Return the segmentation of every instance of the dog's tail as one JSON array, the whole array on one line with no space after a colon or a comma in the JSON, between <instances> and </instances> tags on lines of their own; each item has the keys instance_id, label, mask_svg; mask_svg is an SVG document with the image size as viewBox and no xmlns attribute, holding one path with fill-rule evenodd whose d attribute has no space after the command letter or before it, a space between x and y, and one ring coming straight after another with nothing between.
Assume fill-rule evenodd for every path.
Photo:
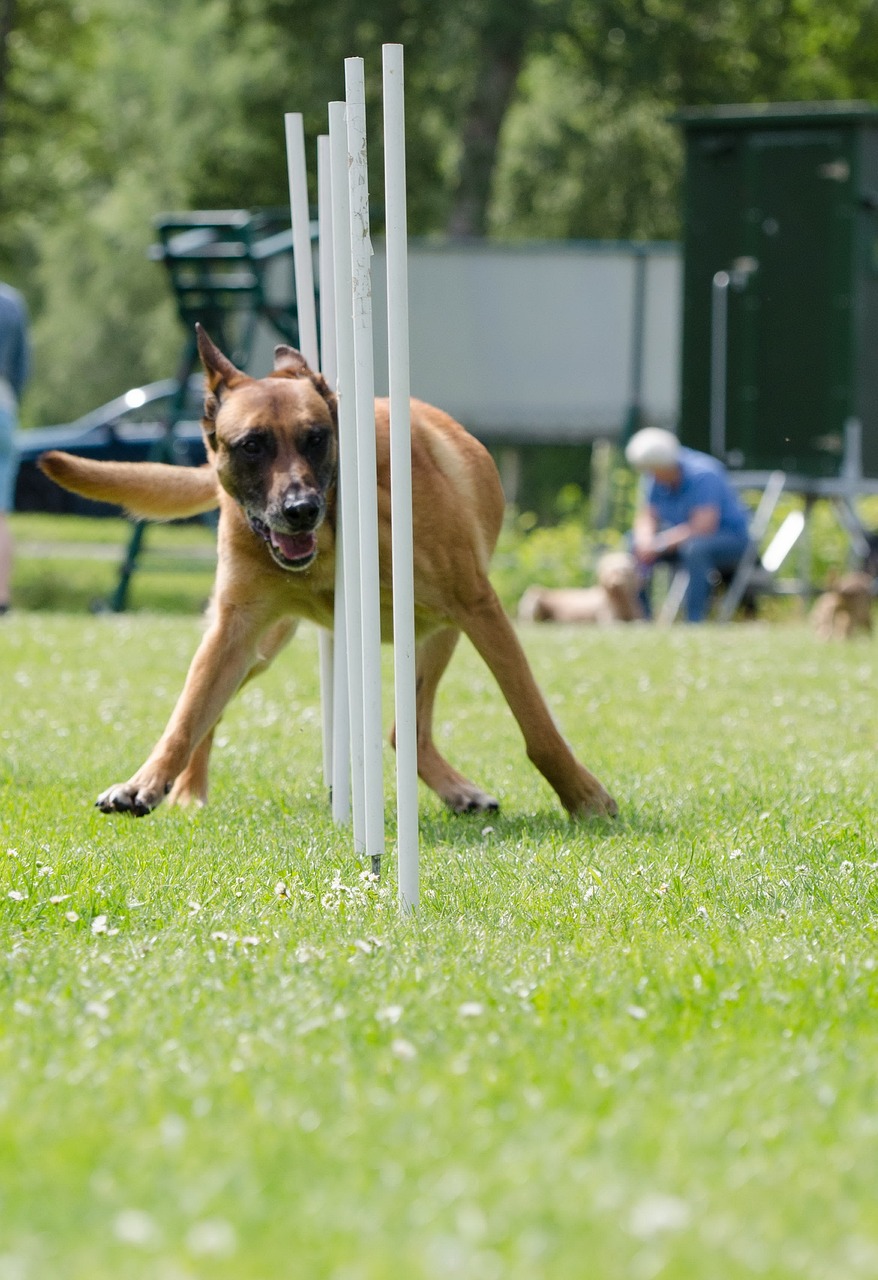
<instances>
[{"instance_id":1,"label":"dog's tail","mask_svg":"<svg viewBox=\"0 0 878 1280\"><path fill-rule=\"evenodd\" d=\"M133 517L156 520L180 519L200 514L219 506L218 486L214 470L208 463L198 468L150 462L134 463L93 460L59 451L49 451L39 456L38 465L45 474L61 487L93 500L120 505Z\"/></svg>"}]
</instances>

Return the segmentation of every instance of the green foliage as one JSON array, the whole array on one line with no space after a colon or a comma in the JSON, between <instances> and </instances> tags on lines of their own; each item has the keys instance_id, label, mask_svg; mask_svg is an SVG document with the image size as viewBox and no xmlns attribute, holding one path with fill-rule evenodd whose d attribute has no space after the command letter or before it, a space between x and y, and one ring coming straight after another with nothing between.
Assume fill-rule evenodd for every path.
<instances>
[{"instance_id":1,"label":"green foliage","mask_svg":"<svg viewBox=\"0 0 878 1280\"><path fill-rule=\"evenodd\" d=\"M497 236L512 238L568 238L669 239L680 235L678 186L682 164L682 150L678 130L667 121L668 103L600 87L583 76L581 68L568 67L547 55L533 60L522 77L520 97L507 115L491 210L491 228Z\"/></svg>"},{"instance_id":2,"label":"green foliage","mask_svg":"<svg viewBox=\"0 0 878 1280\"><path fill-rule=\"evenodd\" d=\"M249 130L247 122L248 87L282 78L278 51L268 47L264 32L233 37L224 3L141 4L131 0L116 0L97 9L97 36L92 73L82 88L81 99L91 133L72 174L59 174L55 207L44 216L36 278L42 303L34 328L37 374L26 403L31 420L68 420L135 384L171 375L177 366L182 337L163 270L147 259L154 216L162 211L217 205L249 207L282 190L285 179L282 115L277 113L273 138ZM243 150L256 171L272 172L271 182L260 185L240 170Z\"/></svg>"},{"instance_id":3,"label":"green foliage","mask_svg":"<svg viewBox=\"0 0 878 1280\"><path fill-rule=\"evenodd\" d=\"M4 1170L0 1255L8 1275L99 1280L170 1276L244 1280L283 1276L545 1280L632 1276L872 1280L878 1251L872 1174L876 977L875 642L822 646L804 628L524 630L522 639L563 731L621 800L618 822L571 825L525 758L517 728L472 649L461 645L440 698L438 735L454 761L502 796L499 815L452 818L421 793L422 905L414 922L397 916L393 853L377 886L352 857L350 833L331 826L320 775L315 641L307 628L273 670L243 691L217 736L212 805L198 813L163 811L141 821L105 819L91 805L96 791L134 768L158 733L199 635L196 620L17 616L0 626L0 700L13 709L0 734L0 947L4 956L0 1136Z\"/></svg>"},{"instance_id":4,"label":"green foliage","mask_svg":"<svg viewBox=\"0 0 878 1280\"><path fill-rule=\"evenodd\" d=\"M453 227L505 237L661 238L677 234L680 141L667 116L679 105L764 99L878 96L878 16L870 0L711 0L694 6L671 0L454 0L438 8L394 0L206 0L18 0L7 46L10 73L0 85L0 274L25 290L35 319L36 369L24 410L27 422L65 421L139 382L173 373L181 338L163 272L146 258L154 215L172 209L275 206L287 200L282 114L302 110L310 149L326 125L326 102L343 97L343 59L355 52L367 55L369 113L379 118L378 48L384 40L405 44L411 233L440 236ZM380 142L375 142L372 169L377 230L380 226Z\"/></svg>"},{"instance_id":5,"label":"green foliage","mask_svg":"<svg viewBox=\"0 0 878 1280\"><path fill-rule=\"evenodd\" d=\"M16 608L74 613L105 610L118 582L119 574L131 537L132 525L123 520L16 514L9 518L16 543L12 585ZM185 523L149 526L130 590L129 607L132 611L151 611L178 614L202 614L212 589L215 558L215 531L201 524Z\"/></svg>"},{"instance_id":6,"label":"green foliage","mask_svg":"<svg viewBox=\"0 0 878 1280\"><path fill-rule=\"evenodd\" d=\"M585 519L577 514L569 514L553 525L539 525L531 513L517 513L512 509L507 517L492 564L492 581L507 610L512 613L526 588L535 584L549 587L588 585L594 581L594 568L598 552L598 542Z\"/></svg>"}]
</instances>

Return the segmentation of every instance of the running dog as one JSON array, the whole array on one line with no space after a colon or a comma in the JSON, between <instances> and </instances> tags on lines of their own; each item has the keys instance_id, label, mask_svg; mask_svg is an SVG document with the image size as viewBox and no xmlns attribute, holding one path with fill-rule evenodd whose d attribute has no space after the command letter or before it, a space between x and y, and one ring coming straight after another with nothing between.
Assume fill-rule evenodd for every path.
<instances>
[{"instance_id":1,"label":"running dog","mask_svg":"<svg viewBox=\"0 0 878 1280\"><path fill-rule=\"evenodd\" d=\"M187 468L154 463L95 462L54 451L41 456L41 470L62 486L92 499L119 504L134 516L161 520L191 516L219 506L218 565L208 625L169 723L149 757L128 781L108 787L96 801L101 811L147 815L167 796L176 804L206 801L211 737L227 703L246 680L266 667L291 637L300 618L332 627L336 540L337 404L325 381L291 346L277 346L273 373L257 381L236 368L199 326L197 337L208 386L202 423L209 460L204 467ZM616 804L598 780L576 760L549 713L515 633L489 581L488 564L502 523L504 501L497 471L487 451L447 414L415 399L411 404L418 759L418 775L454 812L493 810L498 801L449 766L433 742L433 709L437 686L462 631L468 636L493 673L521 729L529 757L571 815L615 815ZM392 636L388 403L376 400L381 617L383 637Z\"/></svg>"}]
</instances>

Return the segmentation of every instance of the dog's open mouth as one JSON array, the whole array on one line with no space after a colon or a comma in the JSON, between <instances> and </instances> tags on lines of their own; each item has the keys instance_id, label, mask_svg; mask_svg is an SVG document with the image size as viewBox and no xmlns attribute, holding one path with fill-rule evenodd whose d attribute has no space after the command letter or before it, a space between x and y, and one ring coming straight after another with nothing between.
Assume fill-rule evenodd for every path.
<instances>
[{"instance_id":1,"label":"dog's open mouth","mask_svg":"<svg viewBox=\"0 0 878 1280\"><path fill-rule=\"evenodd\" d=\"M281 567L291 570L301 570L307 568L317 555L317 537L315 529L293 534L279 532L253 516L247 516L253 531L265 541L273 558Z\"/></svg>"}]
</instances>

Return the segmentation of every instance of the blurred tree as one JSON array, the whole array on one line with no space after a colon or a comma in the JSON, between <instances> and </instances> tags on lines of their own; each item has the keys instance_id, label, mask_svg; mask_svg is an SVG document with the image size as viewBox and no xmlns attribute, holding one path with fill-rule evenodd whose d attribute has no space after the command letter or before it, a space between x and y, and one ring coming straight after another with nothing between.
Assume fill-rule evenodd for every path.
<instances>
[{"instance_id":1,"label":"blurred tree","mask_svg":"<svg viewBox=\"0 0 878 1280\"><path fill-rule=\"evenodd\" d=\"M55 179L60 169L77 167L82 140L83 113L79 104L80 88L87 78L92 30L84 11L67 0L2 0L0 7L0 209L0 272L17 284L24 283L36 252L33 236L35 218L55 190Z\"/></svg>"},{"instance_id":2,"label":"blurred tree","mask_svg":"<svg viewBox=\"0 0 878 1280\"><path fill-rule=\"evenodd\" d=\"M170 208L283 206L287 198L282 114L302 110L310 146L326 125L326 102L344 97L343 58L365 53L370 120L380 123L379 45L394 40L405 45L411 233L417 235L664 237L676 235L680 141L666 117L677 106L722 101L878 96L878 0L610 0L448 0L440 7L418 0L114 0L0 0L0 273L25 288L36 320L37 371L25 409L32 421L65 420L135 383L172 372L181 338L162 271L146 259L154 215ZM380 229L381 177L379 130L374 128L371 159L376 229Z\"/></svg>"},{"instance_id":3,"label":"blurred tree","mask_svg":"<svg viewBox=\"0 0 878 1280\"><path fill-rule=\"evenodd\" d=\"M27 404L29 416L38 421L66 420L137 383L171 375L177 366L182 337L163 271L146 257L157 213L212 204L254 206L284 190L283 122L274 119L273 181L259 180L271 142L247 124L247 108L261 81L283 81L288 74L265 29L250 29L236 36L230 26L226 0L96 0L91 11L95 35L87 81L81 85L78 101L83 123L76 143L52 175L53 187L39 210L39 257L32 276L40 304L34 328L37 372Z\"/></svg>"},{"instance_id":4,"label":"blurred tree","mask_svg":"<svg viewBox=\"0 0 878 1280\"><path fill-rule=\"evenodd\" d=\"M679 133L667 118L678 106L733 102L878 97L878 6L874 0L703 0L696 6L684 0L571 0L567 23L527 62L503 125L499 162L488 213L489 230L498 237L544 237L659 238L679 235L678 190L682 157Z\"/></svg>"}]
</instances>

